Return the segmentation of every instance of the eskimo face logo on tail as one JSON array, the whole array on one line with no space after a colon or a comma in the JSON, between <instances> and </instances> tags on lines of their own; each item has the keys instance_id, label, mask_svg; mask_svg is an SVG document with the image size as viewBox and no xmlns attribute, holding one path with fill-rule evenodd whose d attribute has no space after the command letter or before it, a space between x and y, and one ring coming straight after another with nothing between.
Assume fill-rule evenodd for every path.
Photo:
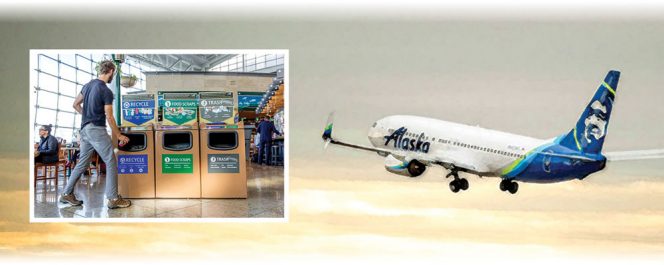
<instances>
[{"instance_id":1,"label":"eskimo face logo on tail","mask_svg":"<svg viewBox=\"0 0 664 265\"><path fill-rule=\"evenodd\" d=\"M413 151L417 152L428 153L430 146L430 142L422 141L424 137L424 133L420 134L417 139L412 139L404 136L408 130L404 127L401 127L388 136L384 136L385 142L386 147L390 142L390 141L394 141L394 148L409 151Z\"/></svg>"},{"instance_id":2,"label":"eskimo face logo on tail","mask_svg":"<svg viewBox=\"0 0 664 265\"><path fill-rule=\"evenodd\" d=\"M589 115L585 118L585 127L583 135L588 144L592 142L591 136L598 140L604 137L606 129L607 121L606 122L607 108L600 101L596 100L590 106L590 111Z\"/></svg>"}]
</instances>

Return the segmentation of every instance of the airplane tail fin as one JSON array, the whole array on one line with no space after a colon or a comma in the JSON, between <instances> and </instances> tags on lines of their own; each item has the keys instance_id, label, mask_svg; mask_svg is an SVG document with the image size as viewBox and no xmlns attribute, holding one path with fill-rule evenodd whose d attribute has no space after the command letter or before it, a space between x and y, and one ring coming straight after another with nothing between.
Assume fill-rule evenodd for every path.
<instances>
[{"instance_id":1,"label":"airplane tail fin","mask_svg":"<svg viewBox=\"0 0 664 265\"><path fill-rule=\"evenodd\" d=\"M620 75L619 71L613 70L608 72L604 80L600 85L590 102L582 113L574 128L567 134L558 139L559 144L571 149L586 153L596 154L600 153L603 145L604 139L607 133L607 129Z\"/></svg>"},{"instance_id":2,"label":"airplane tail fin","mask_svg":"<svg viewBox=\"0 0 664 265\"><path fill-rule=\"evenodd\" d=\"M322 135L323 140L328 141L332 139L332 135L333 123L334 112L331 112L328 117L324 131Z\"/></svg>"}]
</instances>

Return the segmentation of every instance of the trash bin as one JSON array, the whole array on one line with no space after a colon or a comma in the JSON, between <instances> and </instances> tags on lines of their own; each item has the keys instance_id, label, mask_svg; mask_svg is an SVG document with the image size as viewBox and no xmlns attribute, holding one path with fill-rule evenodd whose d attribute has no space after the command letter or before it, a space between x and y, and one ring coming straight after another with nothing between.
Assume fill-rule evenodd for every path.
<instances>
[{"instance_id":1,"label":"trash bin","mask_svg":"<svg viewBox=\"0 0 664 265\"><path fill-rule=\"evenodd\" d=\"M204 198L247 198L247 174L245 154L245 146L244 129L241 123L230 128L223 125L215 125L201 124L200 134L201 178L201 196Z\"/></svg>"}]
</instances>

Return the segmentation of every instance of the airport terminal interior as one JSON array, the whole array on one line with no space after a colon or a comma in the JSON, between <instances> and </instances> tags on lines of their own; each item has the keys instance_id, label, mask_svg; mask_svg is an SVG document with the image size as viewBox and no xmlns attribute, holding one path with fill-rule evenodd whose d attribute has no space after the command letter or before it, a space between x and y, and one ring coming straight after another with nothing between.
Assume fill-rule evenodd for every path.
<instances>
[{"instance_id":1,"label":"airport terminal interior","mask_svg":"<svg viewBox=\"0 0 664 265\"><path fill-rule=\"evenodd\" d=\"M273 52L214 54L121 54L73 52L44 52L31 56L31 80L34 103L33 122L35 156L33 178L33 218L284 218L284 155L286 119L284 99L285 83L284 69L285 53ZM81 159L81 115L73 107L76 98L87 83L96 78L102 61L113 61L118 69L107 86L113 93L114 117L121 132L130 140L124 145L106 124L107 133L113 142L119 194L132 202L130 207L110 209L105 194L108 168L103 156L95 151L86 164ZM60 199L77 166L84 172L74 187L74 194L83 205L64 203ZM53 161L45 157L52 153L46 146L51 135L58 142Z\"/></svg>"}]
</instances>

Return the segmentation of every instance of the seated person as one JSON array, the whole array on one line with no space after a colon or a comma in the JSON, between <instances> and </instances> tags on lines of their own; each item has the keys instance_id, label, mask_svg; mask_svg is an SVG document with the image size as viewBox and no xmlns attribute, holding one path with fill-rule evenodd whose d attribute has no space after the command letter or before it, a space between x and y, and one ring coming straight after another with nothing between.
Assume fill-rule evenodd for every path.
<instances>
[{"instance_id":1,"label":"seated person","mask_svg":"<svg viewBox=\"0 0 664 265\"><path fill-rule=\"evenodd\" d=\"M58 162L59 158L58 141L55 137L50 134L52 126L50 125L44 125L39 128L40 143L35 144L35 151L40 153L35 158L35 163L43 163L45 164Z\"/></svg>"}]
</instances>

